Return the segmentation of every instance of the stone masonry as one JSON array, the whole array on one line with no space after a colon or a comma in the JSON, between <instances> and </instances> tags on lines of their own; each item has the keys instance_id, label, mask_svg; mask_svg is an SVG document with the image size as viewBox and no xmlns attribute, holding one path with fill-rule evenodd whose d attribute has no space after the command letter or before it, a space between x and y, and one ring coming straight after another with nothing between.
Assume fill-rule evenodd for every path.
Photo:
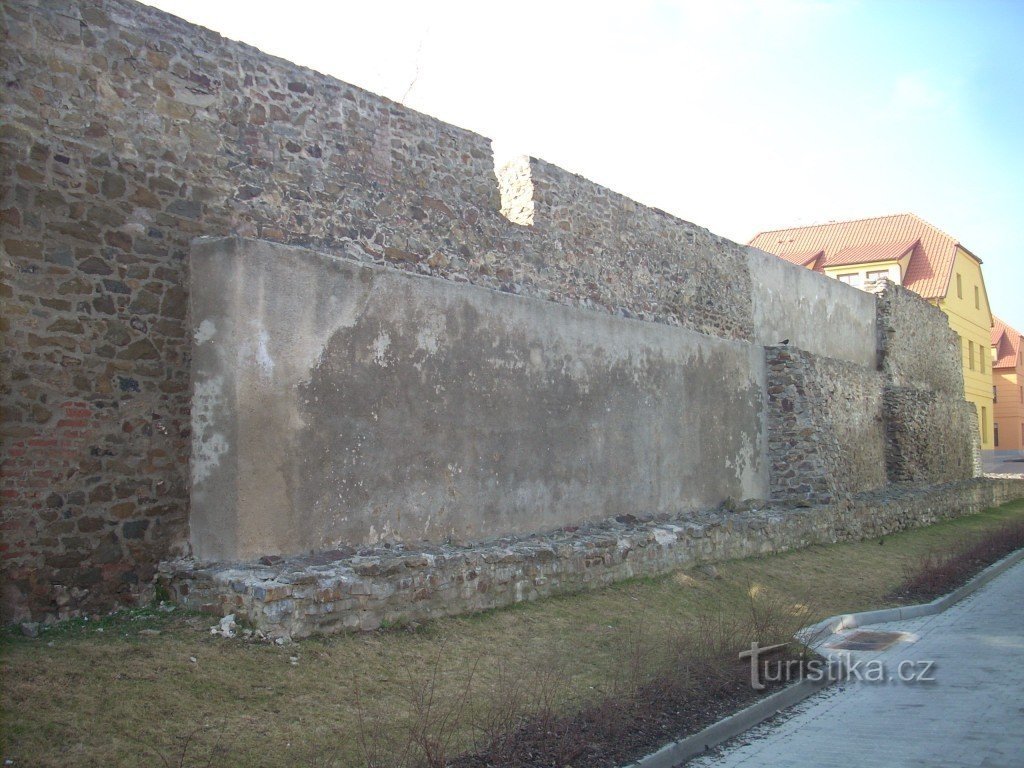
<instances>
[{"instance_id":1,"label":"stone masonry","mask_svg":"<svg viewBox=\"0 0 1024 768\"><path fill-rule=\"evenodd\" d=\"M412 549L397 547L329 551L310 556L284 559L271 557L251 564L197 567L190 561L165 562L161 575L179 601L195 609L221 615L235 614L269 636L299 638L315 634L374 629L386 624L418 621L499 607L561 593L593 589L633 576L652 575L702 563L788 550L812 545L879 537L1024 497L1024 479L976 480L921 488L892 488L861 494L824 505L748 505L746 510L719 510L682 516L639 519L631 515L528 537L496 539L471 547L440 545Z\"/></svg>"},{"instance_id":2,"label":"stone masonry","mask_svg":"<svg viewBox=\"0 0 1024 768\"><path fill-rule=\"evenodd\" d=\"M185 331L187 254L194 236L238 234L333 251L356 259L735 338L752 335L745 249L705 230L643 206L540 162L531 163L537 220L527 228L503 218L489 140L129 0L10 0L0 10L4 91L0 132L3 326L3 617L97 609L134 596L150 580L158 561L184 546L188 522L189 350ZM579 194L554 195L544 174L579 188Z\"/></svg>"},{"instance_id":3,"label":"stone masonry","mask_svg":"<svg viewBox=\"0 0 1024 768\"><path fill-rule=\"evenodd\" d=\"M883 422L883 375L877 371L787 347L766 347L768 408L768 452L771 463L770 494L773 499L805 498L826 502L838 496L886 486L885 426Z\"/></svg>"},{"instance_id":4,"label":"stone masonry","mask_svg":"<svg viewBox=\"0 0 1024 768\"><path fill-rule=\"evenodd\" d=\"M940 310L921 300L914 294L887 281L878 295L878 329L880 368L885 379L884 401L888 475L891 482L930 482L980 475L980 448L975 407L965 400L962 361L957 334L949 327Z\"/></svg>"},{"instance_id":5,"label":"stone masonry","mask_svg":"<svg viewBox=\"0 0 1024 768\"><path fill-rule=\"evenodd\" d=\"M820 358L805 371L839 372L843 362L873 369L875 349L865 329L876 326L870 299L834 281L794 276L736 243L531 157L495 172L490 140L129 0L9 0L0 6L4 98L0 106L0 615L6 620L77 615L145 597L163 560L190 555L191 343L188 313L189 251L196 237L244 237L310 248L351 259L751 346L773 344L789 335ZM957 423L938 439L930 428L963 395L949 389L942 332L930 309L897 291L881 299L881 362L888 387L883 401L891 479L932 482L963 478ZM818 450L819 471L851 467L872 486L878 467L867 467L874 444L853 458ZM874 400L865 372L849 386L861 412L848 416L873 441ZM930 445L948 434L955 443L935 447L916 446L920 435ZM904 325L929 329L903 335ZM826 322L806 308L830 313Z\"/></svg>"},{"instance_id":6,"label":"stone masonry","mask_svg":"<svg viewBox=\"0 0 1024 768\"><path fill-rule=\"evenodd\" d=\"M877 329L880 370L884 373L889 386L927 389L963 400L964 389L958 336L949 326L942 312L910 291L886 280L877 293Z\"/></svg>"}]
</instances>

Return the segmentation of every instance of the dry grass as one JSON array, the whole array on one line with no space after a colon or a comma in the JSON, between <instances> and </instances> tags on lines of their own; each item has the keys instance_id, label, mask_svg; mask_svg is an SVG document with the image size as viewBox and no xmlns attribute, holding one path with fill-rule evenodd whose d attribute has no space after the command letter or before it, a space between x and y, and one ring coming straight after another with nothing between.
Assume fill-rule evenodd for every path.
<instances>
[{"instance_id":1,"label":"dry grass","mask_svg":"<svg viewBox=\"0 0 1024 768\"><path fill-rule=\"evenodd\" d=\"M696 570L627 582L594 593L561 597L474 616L436 621L415 632L388 632L317 639L282 647L223 640L208 635L211 618L141 611L101 621L74 623L32 641L7 634L1 642L3 757L23 766L162 764L204 766L265 765L339 766L402 765L400 749L426 717L442 718L456 704L464 722L496 729L509 714L493 707L517 690L535 700L542 691L552 712L594 701L636 676L623 669L638 658L631 638L639 626L649 648L668 647L707 616L750 617L752 590L766 604L786 605L792 614L815 617L888 605L905 576L928 552L949 550L965 537L1024 519L1024 502L879 540L812 548L785 554L718 564L716 579ZM481 736L469 726L445 723L422 738L450 756ZM160 635L140 634L141 629L160 629ZM545 678L560 682L544 692Z\"/></svg>"}]
</instances>

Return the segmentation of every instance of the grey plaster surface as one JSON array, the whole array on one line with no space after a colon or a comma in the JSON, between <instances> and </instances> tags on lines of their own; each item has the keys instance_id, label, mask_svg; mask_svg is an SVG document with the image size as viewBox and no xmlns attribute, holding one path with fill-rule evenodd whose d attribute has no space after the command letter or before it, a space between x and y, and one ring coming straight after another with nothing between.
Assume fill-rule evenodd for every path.
<instances>
[{"instance_id":1,"label":"grey plaster surface","mask_svg":"<svg viewBox=\"0 0 1024 768\"><path fill-rule=\"evenodd\" d=\"M880 653L851 653L853 662L882 661L891 682L846 681L808 700L774 722L755 728L714 754L689 762L690 766L722 768L737 766L772 766L776 768L802 768L839 762L864 766L895 766L1007 768L1024 765L1024 618L1024 563L1020 563L948 611L937 615L870 626L871 631L908 632L909 638ZM919 665L904 671L921 670L921 662L933 662L932 682L901 683L897 678L901 663Z\"/></svg>"},{"instance_id":2,"label":"grey plaster surface","mask_svg":"<svg viewBox=\"0 0 1024 768\"><path fill-rule=\"evenodd\" d=\"M764 419L764 354L760 346L379 267L274 243L228 238L196 242L191 263L193 338L193 424L191 541L201 560L232 560L392 542L471 541L493 536L538 531L626 514L667 514L714 507L725 499L765 498L767 487Z\"/></svg>"},{"instance_id":3,"label":"grey plaster surface","mask_svg":"<svg viewBox=\"0 0 1024 768\"><path fill-rule=\"evenodd\" d=\"M874 295L852 287L754 248L747 248L747 254L751 280L754 341L765 346L776 345L785 340L795 347L820 355L857 364L875 370L877 362L876 339L876 308Z\"/></svg>"}]
</instances>

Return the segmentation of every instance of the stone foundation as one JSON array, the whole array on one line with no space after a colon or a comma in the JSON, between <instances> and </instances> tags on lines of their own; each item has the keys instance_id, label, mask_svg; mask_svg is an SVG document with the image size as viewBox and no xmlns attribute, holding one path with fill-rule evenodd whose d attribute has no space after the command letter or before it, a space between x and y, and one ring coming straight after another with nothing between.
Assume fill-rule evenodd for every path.
<instances>
[{"instance_id":1,"label":"stone foundation","mask_svg":"<svg viewBox=\"0 0 1024 768\"><path fill-rule=\"evenodd\" d=\"M960 483L921 487L897 486L820 506L758 508L759 503L747 502L738 510L723 509L679 517L642 520L629 516L522 538L505 538L470 547L436 546L420 549L385 548L326 552L299 558L266 558L254 564L197 567L190 560L165 563L162 572L175 598L191 608L224 615L232 613L272 637L300 638L315 634L376 629L386 623L418 621L494 608L553 595L600 587L626 578L654 575L694 564L784 551L814 545L871 538L967 514L1024 497L1024 479L984 478Z\"/></svg>"}]
</instances>

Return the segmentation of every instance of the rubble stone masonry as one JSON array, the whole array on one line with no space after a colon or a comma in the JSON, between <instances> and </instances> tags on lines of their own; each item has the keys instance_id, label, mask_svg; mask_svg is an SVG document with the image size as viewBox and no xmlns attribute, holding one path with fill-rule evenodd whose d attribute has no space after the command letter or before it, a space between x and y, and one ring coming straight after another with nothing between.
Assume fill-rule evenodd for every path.
<instances>
[{"instance_id":1,"label":"rubble stone masonry","mask_svg":"<svg viewBox=\"0 0 1024 768\"><path fill-rule=\"evenodd\" d=\"M766 347L768 408L768 451L771 464L771 497L778 499L802 498L829 501L839 496L880 488L886 485L885 427L883 421L883 375L877 371L841 361L821 357L789 347Z\"/></svg>"},{"instance_id":2,"label":"rubble stone masonry","mask_svg":"<svg viewBox=\"0 0 1024 768\"><path fill-rule=\"evenodd\" d=\"M496 539L471 547L440 545L413 549L401 547L322 552L308 557L270 558L249 564L196 567L190 562L166 562L161 574L178 600L192 608L220 615L234 614L272 638L375 629L387 623L412 622L494 608L561 593L593 589L630 577L662 573L681 567L829 543L879 537L980 510L1024 496L1024 479L980 479L928 487L898 487L863 493L819 505L756 505L742 509L722 509L676 517L637 518L629 515L530 537Z\"/></svg>"},{"instance_id":3,"label":"rubble stone masonry","mask_svg":"<svg viewBox=\"0 0 1024 768\"><path fill-rule=\"evenodd\" d=\"M537 216L532 228L518 226L503 218L489 140L129 0L86 2L11 0L0 9L4 93L0 126L3 332L3 615L94 609L131 596L152 577L156 563L185 541L188 520L189 354L185 326L187 253L195 236L238 234L328 250L363 260L736 338L750 337L749 276L742 247L541 163L533 163ZM592 211L545 186L545 172L577 187ZM642 229L622 226L630 217L644 218Z\"/></svg>"},{"instance_id":4,"label":"rubble stone masonry","mask_svg":"<svg viewBox=\"0 0 1024 768\"><path fill-rule=\"evenodd\" d=\"M878 296L878 342L881 370L885 380L884 402L888 475L891 482L939 482L957 477L968 478L980 473L980 447L977 414L973 405L964 399L964 382L958 336L949 326L942 312L902 287L887 283Z\"/></svg>"},{"instance_id":5,"label":"rubble stone masonry","mask_svg":"<svg viewBox=\"0 0 1024 768\"><path fill-rule=\"evenodd\" d=\"M764 334L793 336L818 356L800 376L837 374L860 367L835 395L854 398L858 412L844 415L838 405L806 418L825 429L833 416L874 441L845 456L843 435L829 437L809 461L821 471L854 473L823 488L835 494L880 481L878 458L889 449L890 479L962 480L963 467L943 470L949 445L908 460L905 449L963 395L952 388L940 324L916 298L899 294L879 311L883 378L892 391L882 402L893 428L884 449L878 447L873 339L874 306L844 285L802 274L792 282L817 293L816 305L787 301L785 273L739 245L539 160L523 159L495 175L490 140L129 0L8 0L0 6L0 52L4 91L0 113L0 377L2 618L7 621L97 611L144 596L163 560L188 555L191 370L187 288L191 242L199 236L238 236L306 247L347 258L691 331L736 343L766 344ZM807 305L831 308L835 322L803 319L800 332L787 330ZM916 402L938 403L919 427L910 412Z\"/></svg>"}]
</instances>

